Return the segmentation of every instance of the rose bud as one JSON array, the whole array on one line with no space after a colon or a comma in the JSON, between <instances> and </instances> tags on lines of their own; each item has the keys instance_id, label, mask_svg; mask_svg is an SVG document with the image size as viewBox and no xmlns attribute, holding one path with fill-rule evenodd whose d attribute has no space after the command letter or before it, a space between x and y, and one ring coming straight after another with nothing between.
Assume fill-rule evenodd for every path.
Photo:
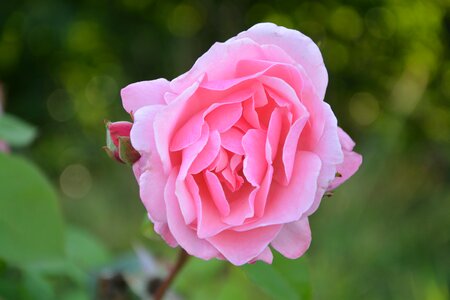
<instances>
[{"instance_id":1,"label":"rose bud","mask_svg":"<svg viewBox=\"0 0 450 300\"><path fill-rule=\"evenodd\" d=\"M107 135L106 138L107 142L107 146L103 147L103 148L109 156L119 162L128 164L132 165L140 158L140 154L132 147L130 139L130 132L133 124L129 122L123 121L115 122L111 122L107 121L106 124Z\"/></svg>"},{"instance_id":2,"label":"rose bud","mask_svg":"<svg viewBox=\"0 0 450 300\"><path fill-rule=\"evenodd\" d=\"M261 260L271 264L273 258L272 249L291 259L301 257L310 246L311 234L308 218L318 209L323 197L354 174L362 163L362 156L352 150L356 143L338 126L337 119L330 105L324 101L328 75L320 50L310 38L299 32L269 23L262 23L255 26L222 43L216 43L196 61L191 70L172 80L160 79L133 83L121 90L124 109L135 116L130 136L132 144L142 157L132 167L139 185L140 196L157 233L172 247L179 246L191 255L207 260L212 258L225 259L236 266Z\"/></svg>"}]
</instances>

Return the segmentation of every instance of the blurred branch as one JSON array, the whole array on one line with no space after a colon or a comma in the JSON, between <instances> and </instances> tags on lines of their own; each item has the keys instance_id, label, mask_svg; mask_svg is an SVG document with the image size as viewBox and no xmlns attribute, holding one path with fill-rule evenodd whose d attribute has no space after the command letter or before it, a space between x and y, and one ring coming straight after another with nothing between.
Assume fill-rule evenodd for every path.
<instances>
[{"instance_id":1,"label":"blurred branch","mask_svg":"<svg viewBox=\"0 0 450 300\"><path fill-rule=\"evenodd\" d=\"M173 281L181 270L187 261L189 257L189 254L181 248L178 257L176 264L172 270L169 275L161 284L155 294L154 299L157 300L161 300Z\"/></svg>"}]
</instances>

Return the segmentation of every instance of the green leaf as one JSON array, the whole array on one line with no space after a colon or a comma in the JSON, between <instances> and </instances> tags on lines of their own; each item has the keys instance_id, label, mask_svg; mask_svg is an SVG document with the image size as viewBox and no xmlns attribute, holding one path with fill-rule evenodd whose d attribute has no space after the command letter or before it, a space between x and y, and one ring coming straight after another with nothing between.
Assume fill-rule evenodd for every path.
<instances>
[{"instance_id":1,"label":"green leaf","mask_svg":"<svg viewBox=\"0 0 450 300\"><path fill-rule=\"evenodd\" d=\"M23 300L50 300L55 298L54 292L52 287L48 280L42 275L38 273L34 272L25 272L23 280L24 291Z\"/></svg>"},{"instance_id":2,"label":"green leaf","mask_svg":"<svg viewBox=\"0 0 450 300\"><path fill-rule=\"evenodd\" d=\"M34 127L14 116L6 114L2 114L0 117L0 140L4 141L11 146L16 147L26 146L32 142L36 136L36 130Z\"/></svg>"},{"instance_id":3,"label":"green leaf","mask_svg":"<svg viewBox=\"0 0 450 300\"><path fill-rule=\"evenodd\" d=\"M55 192L49 183L37 168L25 160L11 155L0 153L0 189L1 193L0 202L0 256L8 262L21 266L41 260L51 259L64 256L64 244L63 223Z\"/></svg>"},{"instance_id":4,"label":"green leaf","mask_svg":"<svg viewBox=\"0 0 450 300\"><path fill-rule=\"evenodd\" d=\"M285 279L283 275L270 265L266 264L262 262L256 262L256 263L244 266L244 270L245 270L252 281L256 283L259 287L269 295L276 299L295 300L299 299L294 288L290 286L286 279Z\"/></svg>"},{"instance_id":5,"label":"green leaf","mask_svg":"<svg viewBox=\"0 0 450 300\"><path fill-rule=\"evenodd\" d=\"M244 271L237 267L233 266L228 266L225 278L220 278L220 282L221 288L215 292L216 296L215 299L220 300L227 300L231 299L236 300L245 300L254 298L257 299L262 300L265 298L260 295L255 294L254 287L249 281Z\"/></svg>"},{"instance_id":6,"label":"green leaf","mask_svg":"<svg viewBox=\"0 0 450 300\"><path fill-rule=\"evenodd\" d=\"M252 281L255 283L264 291L269 295L276 299L285 299L300 300L311 299L311 289L309 281L309 276L305 257L295 260L286 259L278 253L274 253L274 260L272 265L266 264L262 262L258 262L254 264L250 264L243 267Z\"/></svg>"},{"instance_id":7,"label":"green leaf","mask_svg":"<svg viewBox=\"0 0 450 300\"><path fill-rule=\"evenodd\" d=\"M90 271L94 268L99 267L107 263L111 260L111 256L109 252L98 242L96 238L91 235L87 232L80 229L74 227L70 227L67 231L67 241L66 248L68 259L76 264L77 266L86 271Z\"/></svg>"}]
</instances>

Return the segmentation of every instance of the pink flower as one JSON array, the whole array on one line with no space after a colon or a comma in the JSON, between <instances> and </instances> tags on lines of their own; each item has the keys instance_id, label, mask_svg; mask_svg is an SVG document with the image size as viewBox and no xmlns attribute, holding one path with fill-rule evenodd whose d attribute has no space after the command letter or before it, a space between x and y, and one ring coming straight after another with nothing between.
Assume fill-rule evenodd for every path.
<instances>
[{"instance_id":1,"label":"pink flower","mask_svg":"<svg viewBox=\"0 0 450 300\"><path fill-rule=\"evenodd\" d=\"M325 192L336 187L355 173L363 158L352 150L355 143L338 127L336 118L328 104L323 101L328 80L327 72L319 49L310 38L297 31L267 23L258 24L223 43L216 43L196 61L191 70L170 82L164 79L134 83L121 90L124 108L135 116L130 136L133 146L142 157L132 166L140 188L140 196L157 231L172 248L179 245L190 254L203 259L220 258L239 265L260 260L270 263L272 259L271 247L289 258L299 258L308 248L312 239L307 217L317 209Z\"/></svg>"}]
</instances>

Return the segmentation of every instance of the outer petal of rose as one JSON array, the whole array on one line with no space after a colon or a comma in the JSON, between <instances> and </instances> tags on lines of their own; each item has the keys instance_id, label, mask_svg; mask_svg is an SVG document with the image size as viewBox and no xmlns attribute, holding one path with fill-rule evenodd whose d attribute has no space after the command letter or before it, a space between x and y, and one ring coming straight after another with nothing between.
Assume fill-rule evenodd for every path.
<instances>
[{"instance_id":1,"label":"outer petal of rose","mask_svg":"<svg viewBox=\"0 0 450 300\"><path fill-rule=\"evenodd\" d=\"M313 213L318 207L324 194L328 189L328 187L335 177L336 171L336 165L342 163L344 159L344 154L341 146L341 141L339 133L339 127L337 127L337 121L330 107L327 103L323 103L323 115L325 119L324 129L320 138L317 144L314 148L314 151L322 158L322 168L318 180L318 188L315 201L306 214L309 215Z\"/></svg>"},{"instance_id":2,"label":"outer petal of rose","mask_svg":"<svg viewBox=\"0 0 450 300\"><path fill-rule=\"evenodd\" d=\"M341 174L341 177L336 177L332 182L329 187L328 190L332 190L336 188L344 182L356 172L359 168L362 162L362 156L356 152L344 151L344 162L336 167L336 171Z\"/></svg>"},{"instance_id":3,"label":"outer petal of rose","mask_svg":"<svg viewBox=\"0 0 450 300\"><path fill-rule=\"evenodd\" d=\"M355 143L351 138L342 128L338 127L338 132L339 140L341 144L343 150L350 151L354 149Z\"/></svg>"},{"instance_id":4,"label":"outer petal of rose","mask_svg":"<svg viewBox=\"0 0 450 300\"><path fill-rule=\"evenodd\" d=\"M292 259L298 258L304 254L309 247L311 242L311 233L307 216L303 217L298 221L286 224L274 240L272 241L271 246L286 257Z\"/></svg>"},{"instance_id":5,"label":"outer petal of rose","mask_svg":"<svg viewBox=\"0 0 450 300\"><path fill-rule=\"evenodd\" d=\"M164 205L164 188L167 178L162 169L162 165L156 150L153 128L153 122L156 115L163 107L162 105L151 105L139 109L135 114L135 121L130 133L131 142L134 148L142 155L141 159L134 164L133 169L139 183L140 189L140 197L149 214L150 218L154 221L163 222L167 221L165 209L161 209Z\"/></svg>"},{"instance_id":6,"label":"outer petal of rose","mask_svg":"<svg viewBox=\"0 0 450 300\"><path fill-rule=\"evenodd\" d=\"M239 60L248 58L263 59L264 56L260 46L252 40L243 38L235 41L228 41L224 43L216 43L196 61L192 69L171 81L171 88L176 92L181 92L196 81L199 75L206 73L210 82L218 79L231 78L234 76L235 66Z\"/></svg>"},{"instance_id":7,"label":"outer petal of rose","mask_svg":"<svg viewBox=\"0 0 450 300\"><path fill-rule=\"evenodd\" d=\"M169 144L171 141L175 128L179 125L177 121L186 109L187 101L197 89L202 79L201 77L200 79L182 93L155 116L154 127L154 132L157 151L161 159L163 165L164 171L168 174L172 168L172 164L169 151Z\"/></svg>"},{"instance_id":8,"label":"outer petal of rose","mask_svg":"<svg viewBox=\"0 0 450 300\"><path fill-rule=\"evenodd\" d=\"M266 249L268 245L277 235L281 229L283 225L273 225L259 228L243 232L236 232L232 230L227 230L207 239L211 244L220 251L225 258L235 265L242 265L250 261L262 253Z\"/></svg>"},{"instance_id":9,"label":"outer petal of rose","mask_svg":"<svg viewBox=\"0 0 450 300\"><path fill-rule=\"evenodd\" d=\"M325 125L324 130L320 139L313 151L319 155L322 160L325 164L338 164L342 163L343 159L343 154L340 141L339 140L337 128L337 120L329 105L323 101L324 112L325 118Z\"/></svg>"},{"instance_id":10,"label":"outer petal of rose","mask_svg":"<svg viewBox=\"0 0 450 300\"><path fill-rule=\"evenodd\" d=\"M163 105L149 105L135 111L134 116L134 123L131 130L130 135L131 142L134 149L141 153L153 153L153 155L157 155L155 139L153 128L153 124L155 117L164 107Z\"/></svg>"},{"instance_id":11,"label":"outer petal of rose","mask_svg":"<svg viewBox=\"0 0 450 300\"><path fill-rule=\"evenodd\" d=\"M177 199L174 192L175 188L175 182L178 171L178 168L174 168L171 172L165 188L165 198L167 213L168 226L174 238L181 247L186 250L189 254L206 260L220 256L220 253L207 241L198 238L196 232L185 224L179 206L179 199Z\"/></svg>"},{"instance_id":12,"label":"outer petal of rose","mask_svg":"<svg viewBox=\"0 0 450 300\"><path fill-rule=\"evenodd\" d=\"M164 189L167 180L167 176L162 172L162 168L161 163L154 159L153 163L152 168L142 173L142 174L138 180L140 188L140 197L149 215L151 220L157 222L167 222L164 197Z\"/></svg>"},{"instance_id":13,"label":"outer petal of rose","mask_svg":"<svg viewBox=\"0 0 450 300\"><path fill-rule=\"evenodd\" d=\"M268 246L267 248L265 248L263 252L256 257L250 261L249 262L249 263L253 263L260 260L261 261L263 261L268 264L272 264L273 260L273 256L272 252Z\"/></svg>"},{"instance_id":14,"label":"outer petal of rose","mask_svg":"<svg viewBox=\"0 0 450 300\"><path fill-rule=\"evenodd\" d=\"M295 30L290 29L270 23L260 23L241 33L236 37L229 40L232 41L244 38L249 38L262 45L269 44L275 45L281 48L305 69L308 76L312 81L316 91L320 99L324 98L325 93L328 82L328 76L321 53L318 47L310 38Z\"/></svg>"},{"instance_id":15,"label":"outer petal of rose","mask_svg":"<svg viewBox=\"0 0 450 300\"><path fill-rule=\"evenodd\" d=\"M128 113L135 112L140 108L149 105L162 104L166 104L164 97L165 93L170 91L170 87L169 82L165 79L161 78L154 80L148 81L144 81L133 83L127 86L121 90L121 94L123 105L125 109Z\"/></svg>"},{"instance_id":16,"label":"outer petal of rose","mask_svg":"<svg viewBox=\"0 0 450 300\"><path fill-rule=\"evenodd\" d=\"M336 171L336 166L334 165L327 164L323 164L318 178L317 186L317 190L314 202L313 203L310 208L306 211L304 215L308 216L315 212L318 208L326 191L327 191L330 184L335 177Z\"/></svg>"},{"instance_id":17,"label":"outer petal of rose","mask_svg":"<svg viewBox=\"0 0 450 300\"><path fill-rule=\"evenodd\" d=\"M176 247L178 244L171 233L168 227L167 223L163 223L155 222L154 227L155 232L157 232L167 243L169 245L172 247Z\"/></svg>"},{"instance_id":18,"label":"outer petal of rose","mask_svg":"<svg viewBox=\"0 0 450 300\"><path fill-rule=\"evenodd\" d=\"M345 131L338 127L338 132L339 140L343 150L344 156L344 161L340 164L336 166L336 172L340 173L341 177L336 177L332 182L328 188L328 190L333 190L344 182L356 172L359 168L362 162L362 156L357 153L352 151L355 145L355 143Z\"/></svg>"}]
</instances>

